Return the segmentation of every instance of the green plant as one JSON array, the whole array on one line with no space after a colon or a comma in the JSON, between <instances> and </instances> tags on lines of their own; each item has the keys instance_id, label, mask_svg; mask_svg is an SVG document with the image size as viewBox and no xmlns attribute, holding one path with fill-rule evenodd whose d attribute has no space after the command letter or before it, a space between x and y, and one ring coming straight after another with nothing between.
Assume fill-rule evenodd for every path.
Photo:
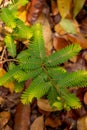
<instances>
[{"instance_id":1,"label":"green plant","mask_svg":"<svg viewBox=\"0 0 87 130\"><path fill-rule=\"evenodd\" d=\"M75 44L73 44L59 51L54 53L51 55L47 57L46 55L42 33L42 28L40 24L38 23L34 25L33 25L32 29L34 33L33 36L32 40L29 46L29 48L19 53L17 57L18 63L18 65L11 67L7 73L1 78L0 79L0 86L10 80L14 80L15 81L17 86L16 88L17 91L20 90L20 87L18 89L18 85L19 86L23 87L24 86L24 82L29 79L32 79L32 81L30 85L29 84L29 88L24 91L21 98L23 103L26 104L33 101L31 100L35 97L38 99L46 94L49 101L53 108L57 107L59 111L60 110L64 108L68 109L73 108L78 108L82 105L81 104L78 98L73 94L69 93L68 89L67 88L79 86L81 87L86 86L87 82L87 71L81 71L81 70L76 72L68 73L64 68L60 67L60 64L64 63L66 61L70 58L76 55L81 49L79 45Z\"/></svg>"},{"instance_id":2,"label":"green plant","mask_svg":"<svg viewBox=\"0 0 87 130\"><path fill-rule=\"evenodd\" d=\"M25 25L21 20L17 18L17 9L18 5L16 1L13 7L13 4L8 6L8 7L2 9L1 16L1 17L3 21L6 25L11 27L12 31L11 33L7 33L6 37L5 37L4 41L10 54L13 58L16 57L16 64L10 64L8 72L2 77L0 79L0 87L9 81L14 81L15 85L15 91L17 92L22 91L26 80L27 81L28 79L32 79L32 81L28 88L24 91L21 97L22 102L25 104L32 102L33 98L35 97L38 99L45 95L48 99L52 107L57 109L60 110L64 108L68 110L69 109L71 108L76 109L82 106L79 100L75 95L70 93L68 89L68 88L73 87L78 87L78 86L82 87L86 87L87 83L87 71L83 70L81 70L74 72L70 73L65 70L65 69L61 67L61 64L68 60L72 57L78 54L81 49L79 45L75 44L70 45L63 49L50 55L51 56L46 56L42 31L42 26L38 23L33 25L31 28ZM15 40L19 39L17 40L22 39L20 40L27 39L31 39L31 41L27 49L21 52L17 55L16 52L16 47L14 43ZM11 15L9 15L9 11L11 8ZM9 22L8 24L7 20L8 18Z\"/></svg>"}]
</instances>

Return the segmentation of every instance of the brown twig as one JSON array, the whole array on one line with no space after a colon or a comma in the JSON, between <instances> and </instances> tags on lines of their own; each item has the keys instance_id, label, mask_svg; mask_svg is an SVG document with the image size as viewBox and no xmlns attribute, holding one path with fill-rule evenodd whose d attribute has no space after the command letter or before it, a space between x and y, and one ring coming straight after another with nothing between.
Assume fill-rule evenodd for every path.
<instances>
[{"instance_id":1,"label":"brown twig","mask_svg":"<svg viewBox=\"0 0 87 130\"><path fill-rule=\"evenodd\" d=\"M6 59L2 61L0 59L0 63L11 62L11 61L16 62L18 62L18 60L14 59Z\"/></svg>"},{"instance_id":2,"label":"brown twig","mask_svg":"<svg viewBox=\"0 0 87 130\"><path fill-rule=\"evenodd\" d=\"M1 62L3 60L6 49L6 46L4 46L4 48L2 52L2 55L0 57Z\"/></svg>"}]
</instances>

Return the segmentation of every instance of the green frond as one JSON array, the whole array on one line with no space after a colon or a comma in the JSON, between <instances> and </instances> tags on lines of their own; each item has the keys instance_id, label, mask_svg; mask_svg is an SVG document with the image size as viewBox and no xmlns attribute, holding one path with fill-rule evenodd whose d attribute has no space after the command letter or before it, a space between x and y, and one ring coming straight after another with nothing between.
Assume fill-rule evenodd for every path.
<instances>
[{"instance_id":1,"label":"green frond","mask_svg":"<svg viewBox=\"0 0 87 130\"><path fill-rule=\"evenodd\" d=\"M41 60L40 59L32 58L28 58L30 59L25 59L22 61L21 61L19 66L23 69L25 70L29 70L36 69L41 67Z\"/></svg>"},{"instance_id":2,"label":"green frond","mask_svg":"<svg viewBox=\"0 0 87 130\"><path fill-rule=\"evenodd\" d=\"M9 35L7 35L4 39L4 41L6 45L8 51L10 55L10 56L15 57L16 55L16 46L14 42L14 39Z\"/></svg>"},{"instance_id":3,"label":"green frond","mask_svg":"<svg viewBox=\"0 0 87 130\"><path fill-rule=\"evenodd\" d=\"M25 105L26 104L32 101L34 99L32 98L37 98L38 99L45 95L48 91L50 87L50 85L49 84L44 82L44 83L39 84L35 87L33 89L32 88L30 92L29 89L24 92L24 94L22 94L22 101Z\"/></svg>"},{"instance_id":4,"label":"green frond","mask_svg":"<svg viewBox=\"0 0 87 130\"><path fill-rule=\"evenodd\" d=\"M48 57L47 56L46 63L45 62L46 66L51 66L49 67L53 66L56 66L63 63L68 60L72 57L78 54L78 53L81 49L81 47L77 44L72 44L66 47L61 50L54 53Z\"/></svg>"},{"instance_id":5,"label":"green frond","mask_svg":"<svg viewBox=\"0 0 87 130\"><path fill-rule=\"evenodd\" d=\"M37 23L33 26L33 30L34 36L33 37L33 41L30 45L29 48L32 53L33 51L33 56L41 58L42 60L46 57L46 53L44 45L43 35L42 32L42 28L41 24Z\"/></svg>"},{"instance_id":6,"label":"green frond","mask_svg":"<svg viewBox=\"0 0 87 130\"><path fill-rule=\"evenodd\" d=\"M8 26L12 28L15 28L16 26L16 22L15 18L12 13L8 8L2 8L1 11L1 16L0 16L3 22Z\"/></svg>"},{"instance_id":7,"label":"green frond","mask_svg":"<svg viewBox=\"0 0 87 130\"><path fill-rule=\"evenodd\" d=\"M82 87L86 87L87 85L87 71L83 70L80 70L75 72L69 73L67 72L63 78L60 78L62 79L58 82L60 86L65 87L78 87L76 86Z\"/></svg>"},{"instance_id":8,"label":"green frond","mask_svg":"<svg viewBox=\"0 0 87 130\"><path fill-rule=\"evenodd\" d=\"M11 61L9 65L8 68L9 66L8 70L11 70L15 68L17 66L12 62Z\"/></svg>"},{"instance_id":9,"label":"green frond","mask_svg":"<svg viewBox=\"0 0 87 130\"><path fill-rule=\"evenodd\" d=\"M32 78L32 79L39 75L42 71L43 70L39 68L39 69L27 71L19 70L14 76L14 77L18 82L22 82Z\"/></svg>"},{"instance_id":10,"label":"green frond","mask_svg":"<svg viewBox=\"0 0 87 130\"><path fill-rule=\"evenodd\" d=\"M59 82L57 81L61 80L61 77L62 79L65 75L66 71L64 68L60 67L56 67L52 68L51 67L48 69L48 73L50 77L51 77L53 82Z\"/></svg>"},{"instance_id":11,"label":"green frond","mask_svg":"<svg viewBox=\"0 0 87 130\"><path fill-rule=\"evenodd\" d=\"M63 105L62 101L60 100L61 101L56 101L53 103L53 107L55 107L55 109L62 110L64 108Z\"/></svg>"},{"instance_id":12,"label":"green frond","mask_svg":"<svg viewBox=\"0 0 87 130\"><path fill-rule=\"evenodd\" d=\"M16 19L16 23L17 25L15 29L14 30L12 35L17 39L30 39L32 37L33 33L32 34L32 29L31 29L27 26L24 24L24 22L18 19Z\"/></svg>"},{"instance_id":13,"label":"green frond","mask_svg":"<svg viewBox=\"0 0 87 130\"><path fill-rule=\"evenodd\" d=\"M14 89L16 93L17 92L21 92L23 90L25 82L19 82L21 83L16 82L15 85Z\"/></svg>"},{"instance_id":14,"label":"green frond","mask_svg":"<svg viewBox=\"0 0 87 130\"><path fill-rule=\"evenodd\" d=\"M19 67L18 66L16 67L15 68L8 71L4 76L0 78L0 86L4 85L4 84L12 79L15 74L19 71Z\"/></svg>"},{"instance_id":15,"label":"green frond","mask_svg":"<svg viewBox=\"0 0 87 130\"><path fill-rule=\"evenodd\" d=\"M45 74L42 74L40 75L32 81L27 90L23 91L25 92L23 93L21 98L23 103L26 104L32 101L32 100L35 96L37 99L41 97L46 94L46 91L47 93L50 87L50 83L47 82L46 84L44 80Z\"/></svg>"},{"instance_id":16,"label":"green frond","mask_svg":"<svg viewBox=\"0 0 87 130\"><path fill-rule=\"evenodd\" d=\"M50 104L54 109L53 103L57 101L57 98L58 94L56 90L53 86L51 86L48 92L48 96L47 96Z\"/></svg>"},{"instance_id":17,"label":"green frond","mask_svg":"<svg viewBox=\"0 0 87 130\"><path fill-rule=\"evenodd\" d=\"M79 99L80 98L78 98L73 94L68 93L66 97L64 97L64 102L65 100L64 107L65 109L70 110L72 107L72 109L76 109L81 108L81 103Z\"/></svg>"},{"instance_id":18,"label":"green frond","mask_svg":"<svg viewBox=\"0 0 87 130\"><path fill-rule=\"evenodd\" d=\"M69 93L69 92L66 88L62 88L60 85L59 91L60 95L59 93L62 103L63 103L63 107L67 110L70 110L72 108L73 109L77 109L81 107L81 103L79 99L80 98L78 98L73 94Z\"/></svg>"},{"instance_id":19,"label":"green frond","mask_svg":"<svg viewBox=\"0 0 87 130\"><path fill-rule=\"evenodd\" d=\"M27 49L22 51L17 55L17 59L20 61L24 61L22 60L27 59L32 55L29 53L29 49Z\"/></svg>"}]
</instances>

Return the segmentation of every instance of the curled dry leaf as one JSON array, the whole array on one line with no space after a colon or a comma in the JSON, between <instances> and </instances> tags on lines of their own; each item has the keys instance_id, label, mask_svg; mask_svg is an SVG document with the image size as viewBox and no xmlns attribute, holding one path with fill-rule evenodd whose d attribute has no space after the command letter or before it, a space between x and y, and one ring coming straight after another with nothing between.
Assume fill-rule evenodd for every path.
<instances>
[{"instance_id":1,"label":"curled dry leaf","mask_svg":"<svg viewBox=\"0 0 87 130\"><path fill-rule=\"evenodd\" d=\"M21 103L19 103L16 109L15 117L14 121L15 119L14 130L29 130L30 124L30 105L28 104L29 105L24 105Z\"/></svg>"},{"instance_id":2,"label":"curled dry leaf","mask_svg":"<svg viewBox=\"0 0 87 130\"><path fill-rule=\"evenodd\" d=\"M87 130L87 116L82 116L84 117L79 118L77 122L77 130Z\"/></svg>"},{"instance_id":3,"label":"curled dry leaf","mask_svg":"<svg viewBox=\"0 0 87 130\"><path fill-rule=\"evenodd\" d=\"M0 130L7 124L10 118L10 114L11 113L7 112L4 111L0 113Z\"/></svg>"},{"instance_id":4,"label":"curled dry leaf","mask_svg":"<svg viewBox=\"0 0 87 130\"><path fill-rule=\"evenodd\" d=\"M43 110L46 111L50 112L54 111L58 111L56 109L52 109L52 108L49 103L48 100L44 99L39 99L37 102L38 107Z\"/></svg>"},{"instance_id":5,"label":"curled dry leaf","mask_svg":"<svg viewBox=\"0 0 87 130\"><path fill-rule=\"evenodd\" d=\"M44 130L44 120L43 116L41 116L36 119L35 120L32 125L31 124L30 130Z\"/></svg>"}]
</instances>

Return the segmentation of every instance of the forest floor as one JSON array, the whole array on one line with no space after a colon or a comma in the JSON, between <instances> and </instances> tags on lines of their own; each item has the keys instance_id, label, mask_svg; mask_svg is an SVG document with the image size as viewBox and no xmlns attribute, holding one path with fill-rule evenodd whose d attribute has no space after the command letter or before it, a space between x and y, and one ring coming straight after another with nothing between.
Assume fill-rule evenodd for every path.
<instances>
[{"instance_id":1,"label":"forest floor","mask_svg":"<svg viewBox=\"0 0 87 130\"><path fill-rule=\"evenodd\" d=\"M82 104L81 108L76 110L72 109L69 111L64 110L58 111L53 111L50 107L47 101L48 100L41 99L37 101L36 99L29 105L23 105L20 101L20 99L21 93L19 93L11 92L10 89L6 88L2 86L1 88L0 86L0 130L87 130L87 88L80 88L70 89L70 91L76 95L80 100ZM54 0L54 3L49 2L47 1L44 7L40 16L36 21L37 22L38 21L42 23L43 25L43 32L46 50L47 51L47 55L49 55L54 52L59 50L72 43L72 42L76 42L81 45L82 49L82 50L79 54L79 55L72 58L68 61L63 64L63 66L67 71L72 72L78 70L87 70L87 4L83 6L83 7L75 19L77 21L73 21L76 26L77 30L81 32L81 35L79 32L78 36L68 34L63 30L59 29L59 22L61 18L57 8L56 1L57 0ZM4 23L0 22L0 58L2 58L2 56L7 57L7 52L5 47L3 43L3 33L5 32L2 32L3 28L3 24ZM17 46L18 53L19 52L21 52L27 46L27 42L24 43L20 42ZM4 62L0 62L0 68L7 68L8 64L7 62L3 63ZM24 20L26 16L25 13L21 12L20 18ZM9 0L5 1L5 0L3 4L8 4ZM26 86L31 81L27 81L25 85ZM25 11L27 7L25 7L23 11Z\"/></svg>"}]
</instances>

